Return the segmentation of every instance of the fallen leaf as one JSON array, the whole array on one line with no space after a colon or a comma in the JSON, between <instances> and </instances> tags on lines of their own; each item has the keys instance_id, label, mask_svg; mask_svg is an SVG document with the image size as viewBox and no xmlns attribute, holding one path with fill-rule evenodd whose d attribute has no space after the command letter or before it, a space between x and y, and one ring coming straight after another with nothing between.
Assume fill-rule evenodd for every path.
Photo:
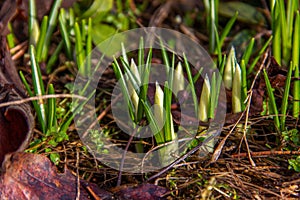
<instances>
[{"instance_id":1,"label":"fallen leaf","mask_svg":"<svg viewBox=\"0 0 300 200\"><path fill-rule=\"evenodd\" d=\"M0 193L1 199L14 199L23 200L46 199L75 199L78 193L80 195L80 199L91 199L90 193L92 192L86 187L88 186L99 199L112 199L112 194L104 190L100 189L94 184L81 180L80 183L80 191L77 191L77 178L74 176L66 169L64 173L58 175L56 168L46 156L36 154L24 153L15 153L7 155L3 164L3 170L4 172L0 178Z\"/></svg>"},{"instance_id":2,"label":"fallen leaf","mask_svg":"<svg viewBox=\"0 0 300 200\"><path fill-rule=\"evenodd\" d=\"M162 200L167 198L163 197L162 196L168 191L166 188L159 186L151 184L141 184L143 185L133 186L122 186L115 188L112 190L120 200L142 200L140 199L147 200Z\"/></svg>"}]
</instances>

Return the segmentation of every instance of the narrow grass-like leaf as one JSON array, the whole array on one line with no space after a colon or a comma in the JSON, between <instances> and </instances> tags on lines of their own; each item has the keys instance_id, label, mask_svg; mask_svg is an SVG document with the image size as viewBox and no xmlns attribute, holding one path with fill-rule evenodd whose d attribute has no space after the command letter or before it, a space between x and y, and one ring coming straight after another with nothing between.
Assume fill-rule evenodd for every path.
<instances>
[{"instance_id":1,"label":"narrow grass-like leaf","mask_svg":"<svg viewBox=\"0 0 300 200\"><path fill-rule=\"evenodd\" d=\"M294 14L296 10L297 12L297 8L296 3L298 1L289 0L287 4L287 26L288 30L287 31L288 37L291 41L292 39L293 30L294 24L293 24L294 22Z\"/></svg>"},{"instance_id":2,"label":"narrow grass-like leaf","mask_svg":"<svg viewBox=\"0 0 300 200\"><path fill-rule=\"evenodd\" d=\"M8 24L8 29L10 32L11 33L7 34L6 39L7 37L7 42L10 49L11 49L15 46L14 37L13 31L12 28L10 21Z\"/></svg>"},{"instance_id":3,"label":"narrow grass-like leaf","mask_svg":"<svg viewBox=\"0 0 300 200\"><path fill-rule=\"evenodd\" d=\"M242 110L246 109L245 108L245 99L246 101L248 91L247 86L247 74L246 65L243 59L241 62L241 66L242 80L242 84L241 99L242 101L241 102Z\"/></svg>"},{"instance_id":4,"label":"narrow grass-like leaf","mask_svg":"<svg viewBox=\"0 0 300 200\"><path fill-rule=\"evenodd\" d=\"M169 69L168 85L171 91L173 91L174 74L175 70L175 54L173 51L172 57L172 61L171 65Z\"/></svg>"},{"instance_id":5,"label":"narrow grass-like leaf","mask_svg":"<svg viewBox=\"0 0 300 200\"><path fill-rule=\"evenodd\" d=\"M149 83L150 70L151 66L152 54L152 48L150 48L148 54L147 58L146 65L145 65L141 75L141 88L139 96L139 103L138 108L137 119L138 121L142 119L144 112L144 107L142 103L141 104L142 100L147 103L147 95ZM140 68L142 67L141 65Z\"/></svg>"},{"instance_id":6,"label":"narrow grass-like leaf","mask_svg":"<svg viewBox=\"0 0 300 200\"><path fill-rule=\"evenodd\" d=\"M238 14L238 13L237 11L233 17L232 15L232 18L228 21L223 30L219 40L220 45L222 48L225 39L229 33L231 29L237 18Z\"/></svg>"},{"instance_id":7,"label":"narrow grass-like leaf","mask_svg":"<svg viewBox=\"0 0 300 200\"><path fill-rule=\"evenodd\" d=\"M156 119L151 110L150 106L143 100L141 100L141 104L142 104L145 111L146 116L149 123L149 125L154 135L155 139L158 145L159 144L164 144L165 142L164 138L162 134L160 134L160 129L158 125L158 123Z\"/></svg>"},{"instance_id":8,"label":"narrow grass-like leaf","mask_svg":"<svg viewBox=\"0 0 300 200\"><path fill-rule=\"evenodd\" d=\"M29 0L29 19L28 23L29 35L29 44L32 45L36 46L39 36L39 26L37 20L36 8L36 4L35 0Z\"/></svg>"},{"instance_id":9,"label":"narrow grass-like leaf","mask_svg":"<svg viewBox=\"0 0 300 200\"><path fill-rule=\"evenodd\" d=\"M218 0L212 0L210 1L204 1L206 9L207 15L207 23L209 35L209 50L212 54L214 52L215 48L216 40L216 36L215 32L214 27L217 27L218 25L217 12L218 14Z\"/></svg>"},{"instance_id":10,"label":"narrow grass-like leaf","mask_svg":"<svg viewBox=\"0 0 300 200\"><path fill-rule=\"evenodd\" d=\"M116 59L114 57L114 63L112 64L114 71L115 74L120 84L121 89L128 107L130 116L133 121L135 116L134 112L134 108L132 103L130 99L130 94L129 94L125 79L123 75L122 71Z\"/></svg>"},{"instance_id":11,"label":"narrow grass-like leaf","mask_svg":"<svg viewBox=\"0 0 300 200\"><path fill-rule=\"evenodd\" d=\"M81 24L81 31L82 43L85 43L86 39L85 41L86 37L86 32L87 34L86 27L86 20L84 19L82 19Z\"/></svg>"},{"instance_id":12,"label":"narrow grass-like leaf","mask_svg":"<svg viewBox=\"0 0 300 200\"><path fill-rule=\"evenodd\" d=\"M69 27L73 27L75 23L75 16L73 8L69 8Z\"/></svg>"},{"instance_id":13,"label":"narrow grass-like leaf","mask_svg":"<svg viewBox=\"0 0 300 200\"><path fill-rule=\"evenodd\" d=\"M210 103L208 115L210 119L214 119L215 109L216 105L215 105L217 102L217 95L218 91L216 79L216 72L213 72L211 80L211 92Z\"/></svg>"},{"instance_id":14,"label":"narrow grass-like leaf","mask_svg":"<svg viewBox=\"0 0 300 200\"><path fill-rule=\"evenodd\" d=\"M222 48L219 37L217 28L218 27L214 26L214 30L215 32L214 34L216 39L215 40L216 46L214 52L217 52L218 57L218 61L220 61L222 58Z\"/></svg>"},{"instance_id":15,"label":"narrow grass-like leaf","mask_svg":"<svg viewBox=\"0 0 300 200\"><path fill-rule=\"evenodd\" d=\"M42 53L44 44L47 31L48 23L48 16L44 16L41 24L41 29L38 42L37 41L36 54L36 58L38 62L41 60Z\"/></svg>"},{"instance_id":16,"label":"narrow grass-like leaf","mask_svg":"<svg viewBox=\"0 0 300 200\"><path fill-rule=\"evenodd\" d=\"M265 51L271 41L272 41L273 37L272 35L266 42L261 49L258 54L254 59L247 72L247 74L253 73L252 72L256 64L260 58L261 56Z\"/></svg>"},{"instance_id":17,"label":"narrow grass-like leaf","mask_svg":"<svg viewBox=\"0 0 300 200\"><path fill-rule=\"evenodd\" d=\"M299 66L296 66L294 71L294 75L295 81L294 79L293 96L294 99L293 104L293 115L295 118L299 118L300 112L300 82L299 77L300 79L299 72Z\"/></svg>"},{"instance_id":18,"label":"narrow grass-like leaf","mask_svg":"<svg viewBox=\"0 0 300 200\"><path fill-rule=\"evenodd\" d=\"M65 47L67 57L69 58L67 59L72 59L72 49L70 39L70 35L67 29L66 25L67 23L66 24L66 20L65 18L66 14L64 9L62 9L60 10L59 19L59 24L60 30Z\"/></svg>"},{"instance_id":19,"label":"narrow grass-like leaf","mask_svg":"<svg viewBox=\"0 0 300 200\"><path fill-rule=\"evenodd\" d=\"M48 74L52 72L52 69L54 65L55 65L57 60L58 60L59 54L63 48L63 41L60 41L60 42L57 46L55 50L49 59L47 63L46 70L46 71Z\"/></svg>"},{"instance_id":20,"label":"narrow grass-like leaf","mask_svg":"<svg viewBox=\"0 0 300 200\"><path fill-rule=\"evenodd\" d=\"M48 101L48 108L47 112L49 113L47 113L48 121L47 119L48 130L51 130L51 128L56 126L56 99L54 98L49 98ZM55 90L54 89L53 84L51 84L49 85L48 94L55 94Z\"/></svg>"},{"instance_id":21,"label":"narrow grass-like leaf","mask_svg":"<svg viewBox=\"0 0 300 200\"><path fill-rule=\"evenodd\" d=\"M174 131L173 122L171 111L172 95L172 90L170 90L168 83L169 82L165 82L164 89L164 93L163 91L164 97L164 104L165 116L164 133L165 141L168 142L173 140L176 139L176 136Z\"/></svg>"},{"instance_id":22,"label":"narrow grass-like leaf","mask_svg":"<svg viewBox=\"0 0 300 200\"><path fill-rule=\"evenodd\" d=\"M86 64L87 62L86 67L87 75L90 76L91 74L91 60L92 44L92 36L93 32L92 27L92 18L89 18L88 21L87 37L86 44Z\"/></svg>"},{"instance_id":23,"label":"narrow grass-like leaf","mask_svg":"<svg viewBox=\"0 0 300 200\"><path fill-rule=\"evenodd\" d=\"M278 115L278 111L274 95L273 90L273 89L269 80L267 73L265 69L263 69L263 72L266 85L267 89L267 92L269 97L270 109L271 107L273 114L275 115L274 117L274 121L275 125L279 131L280 129L281 131L280 127L280 123Z\"/></svg>"},{"instance_id":24,"label":"narrow grass-like leaf","mask_svg":"<svg viewBox=\"0 0 300 200\"><path fill-rule=\"evenodd\" d=\"M124 43L121 43L122 55L125 62L129 65L129 62L125 47L124 48Z\"/></svg>"},{"instance_id":25,"label":"narrow grass-like leaf","mask_svg":"<svg viewBox=\"0 0 300 200\"><path fill-rule=\"evenodd\" d=\"M276 0L275 2L274 0L274 5L272 17L272 30L274 38L272 48L273 51L273 55L276 61L281 65L281 47L282 49L281 42L281 33L282 35L281 28L281 21L280 16L281 18L280 11L280 7Z\"/></svg>"},{"instance_id":26,"label":"narrow grass-like leaf","mask_svg":"<svg viewBox=\"0 0 300 200\"><path fill-rule=\"evenodd\" d=\"M35 111L36 111L38 121L41 125L43 131L43 118L43 117L41 112L39 112L40 108L39 109L39 105L37 101L32 101L33 106ZM19 72L20 76L20 77L30 97L33 97L34 96L33 92L32 92L30 87L23 73L22 72L22 71ZM45 131L43 132L46 132L46 127L45 129L44 127Z\"/></svg>"},{"instance_id":27,"label":"narrow grass-like leaf","mask_svg":"<svg viewBox=\"0 0 300 200\"><path fill-rule=\"evenodd\" d=\"M255 38L252 38L247 46L245 51L242 57L242 60L244 60L245 67L246 65L247 67L250 57L251 56L255 41Z\"/></svg>"},{"instance_id":28,"label":"narrow grass-like leaf","mask_svg":"<svg viewBox=\"0 0 300 200\"><path fill-rule=\"evenodd\" d=\"M292 56L292 60L295 68L297 66L299 69L300 55L299 47L300 45L300 20L299 11L297 11L296 14L295 22L294 26L293 39L293 43Z\"/></svg>"},{"instance_id":29,"label":"narrow grass-like leaf","mask_svg":"<svg viewBox=\"0 0 300 200\"><path fill-rule=\"evenodd\" d=\"M143 72L144 60L144 50L145 52L144 45L144 40L142 36L140 39L139 45L138 56L138 65L140 70L140 74L144 73Z\"/></svg>"},{"instance_id":30,"label":"narrow grass-like leaf","mask_svg":"<svg viewBox=\"0 0 300 200\"><path fill-rule=\"evenodd\" d=\"M35 50L33 45L30 45L30 55L32 74L33 84L34 92L36 96L41 96L45 94L44 87L41 74L40 69L35 57ZM47 124L46 111L45 107L44 100L40 99L38 103L39 105L39 109L36 111L39 112L42 117L41 126L44 133L46 130Z\"/></svg>"},{"instance_id":31,"label":"narrow grass-like leaf","mask_svg":"<svg viewBox=\"0 0 300 200\"><path fill-rule=\"evenodd\" d=\"M295 118L299 118L300 112L300 78L299 72L300 64L299 66L300 54L299 48L300 44L300 20L299 11L297 11L296 14L294 29L293 38L293 45L292 56L292 60L294 67L294 75L293 94L293 115ZM299 7L299 5L296 6Z\"/></svg>"},{"instance_id":32,"label":"narrow grass-like leaf","mask_svg":"<svg viewBox=\"0 0 300 200\"><path fill-rule=\"evenodd\" d=\"M227 57L225 53L220 64L219 65L219 72L221 77L223 77L226 64Z\"/></svg>"},{"instance_id":33,"label":"narrow grass-like leaf","mask_svg":"<svg viewBox=\"0 0 300 200\"><path fill-rule=\"evenodd\" d=\"M63 121L61 126L59 127L58 131L63 133L67 133L66 132L70 126L70 125L76 114L80 112L85 104L95 95L96 90L95 90L89 94L86 100L77 106L72 111L67 113L62 121Z\"/></svg>"},{"instance_id":34,"label":"narrow grass-like leaf","mask_svg":"<svg viewBox=\"0 0 300 200\"><path fill-rule=\"evenodd\" d=\"M293 69L293 63L291 62L289 67L287 76L286 77L285 87L282 101L281 108L281 115L282 113L281 120L281 131L285 131L285 126L286 116L288 105L288 99L290 90L291 80Z\"/></svg>"},{"instance_id":35,"label":"narrow grass-like leaf","mask_svg":"<svg viewBox=\"0 0 300 200\"><path fill-rule=\"evenodd\" d=\"M288 62L290 57L291 41L291 38L288 37L288 33L289 27L287 27L287 22L286 15L285 4L284 0L278 0L275 2L279 4L280 14L281 32L282 41L281 39L282 49L282 58L285 63L281 63L283 64L287 64L288 66Z\"/></svg>"},{"instance_id":36,"label":"narrow grass-like leaf","mask_svg":"<svg viewBox=\"0 0 300 200\"><path fill-rule=\"evenodd\" d=\"M201 75L203 71L203 68L200 68L197 73L193 78L193 83L195 84L197 80L198 80Z\"/></svg>"},{"instance_id":37,"label":"narrow grass-like leaf","mask_svg":"<svg viewBox=\"0 0 300 200\"><path fill-rule=\"evenodd\" d=\"M74 28L75 32L75 36L76 42L75 40L76 56L77 64L79 71L81 75L86 75L86 72L84 64L84 60L85 54L84 56L85 51L84 51L82 43L82 39L79 26L77 22L75 22Z\"/></svg>"},{"instance_id":38,"label":"narrow grass-like leaf","mask_svg":"<svg viewBox=\"0 0 300 200\"><path fill-rule=\"evenodd\" d=\"M166 70L166 76L169 77L169 69L171 65L170 64L169 58L167 54L167 52L165 46L162 41L161 39L160 41L161 51L164 63Z\"/></svg>"},{"instance_id":39,"label":"narrow grass-like leaf","mask_svg":"<svg viewBox=\"0 0 300 200\"><path fill-rule=\"evenodd\" d=\"M56 27L57 23L58 13L58 11L61 5L62 1L63 0L55 0L52 5L52 7L49 16L49 20L47 32L45 37L45 41L43 47L42 55L41 60L44 61L46 60L48 53L48 49L52 35L53 32Z\"/></svg>"},{"instance_id":40,"label":"narrow grass-like leaf","mask_svg":"<svg viewBox=\"0 0 300 200\"><path fill-rule=\"evenodd\" d=\"M183 52L184 62L188 78L189 84L189 88L192 94L193 101L195 109L195 113L198 113L198 102L195 88L192 75L191 71L190 66L186 57L184 53Z\"/></svg>"},{"instance_id":41,"label":"narrow grass-like leaf","mask_svg":"<svg viewBox=\"0 0 300 200\"><path fill-rule=\"evenodd\" d=\"M139 73L137 77L136 74L131 69L131 68L135 68L130 66L124 61L125 60L121 57L120 59L124 69L125 73L128 78L134 89L137 93L138 95L140 92L140 86L141 84L139 75ZM131 65L135 65L136 68L136 66L133 60L130 62L132 62Z\"/></svg>"}]
</instances>

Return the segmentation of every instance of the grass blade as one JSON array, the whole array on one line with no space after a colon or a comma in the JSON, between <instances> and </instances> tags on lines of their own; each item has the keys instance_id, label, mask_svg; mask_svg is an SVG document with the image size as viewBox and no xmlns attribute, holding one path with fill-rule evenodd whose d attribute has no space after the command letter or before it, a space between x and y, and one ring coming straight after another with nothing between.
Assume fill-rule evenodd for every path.
<instances>
[{"instance_id":1,"label":"grass blade","mask_svg":"<svg viewBox=\"0 0 300 200\"><path fill-rule=\"evenodd\" d=\"M55 0L53 3L50 13L49 18L49 23L44 43L43 48L42 54L41 61L45 61L47 57L48 53L48 48L50 43L51 37L53 32L56 27L57 21L58 11L61 5L62 1L63 0Z\"/></svg>"},{"instance_id":2,"label":"grass blade","mask_svg":"<svg viewBox=\"0 0 300 200\"><path fill-rule=\"evenodd\" d=\"M166 70L166 76L169 77L169 69L171 65L170 64L169 57L168 57L166 49L161 39L160 41L161 51L164 63Z\"/></svg>"},{"instance_id":3,"label":"grass blade","mask_svg":"<svg viewBox=\"0 0 300 200\"><path fill-rule=\"evenodd\" d=\"M300 41L300 20L299 11L297 11L296 14L296 16L294 28L293 43L292 60L294 67L294 75L295 81L294 79L293 96L294 99L293 104L293 115L295 118L299 118L300 112L300 92L299 67L300 67L299 63L300 57L300 53L299 48L300 44L299 39Z\"/></svg>"},{"instance_id":4,"label":"grass blade","mask_svg":"<svg viewBox=\"0 0 300 200\"><path fill-rule=\"evenodd\" d=\"M237 18L238 14L238 13L237 11L233 17L232 15L232 17L227 23L225 26L225 28L224 28L220 37L220 38L219 42L221 47L222 47L225 39L229 33L231 29Z\"/></svg>"},{"instance_id":5,"label":"grass blade","mask_svg":"<svg viewBox=\"0 0 300 200\"><path fill-rule=\"evenodd\" d=\"M173 140L176 139L176 136L174 131L173 122L171 111L172 95L172 91L169 87L168 82L165 82L163 96L164 94L164 108L165 112L164 117L165 117L164 132L165 141L168 142Z\"/></svg>"},{"instance_id":6,"label":"grass blade","mask_svg":"<svg viewBox=\"0 0 300 200\"><path fill-rule=\"evenodd\" d=\"M144 40L142 36L140 39L138 54L138 64L140 71L139 73L141 74L143 73L144 63Z\"/></svg>"},{"instance_id":7,"label":"grass blade","mask_svg":"<svg viewBox=\"0 0 300 200\"><path fill-rule=\"evenodd\" d=\"M132 103L130 98L130 94L129 94L125 79L123 75L122 71L116 59L114 57L114 63L112 64L114 72L120 84L121 89L128 107L129 111L129 114L132 120L134 121L134 117L135 115L133 111L134 111L134 107Z\"/></svg>"},{"instance_id":8,"label":"grass blade","mask_svg":"<svg viewBox=\"0 0 300 200\"><path fill-rule=\"evenodd\" d=\"M86 75L86 72L84 64L84 59L85 55L84 54L85 52L83 48L82 42L82 38L78 23L76 21L74 27L75 33L75 37L76 41L75 42L76 56L77 64L79 71L80 74L82 75Z\"/></svg>"},{"instance_id":9,"label":"grass blade","mask_svg":"<svg viewBox=\"0 0 300 200\"><path fill-rule=\"evenodd\" d=\"M255 41L255 38L252 38L249 44L248 44L246 49L242 57L242 60L244 60L245 67L246 65L247 67L250 57L251 56Z\"/></svg>"},{"instance_id":10,"label":"grass blade","mask_svg":"<svg viewBox=\"0 0 300 200\"><path fill-rule=\"evenodd\" d=\"M39 34L39 26L37 20L36 8L36 4L35 0L29 0L29 19L28 23L29 35L29 44L32 45L36 46L37 42L38 42Z\"/></svg>"},{"instance_id":11,"label":"grass blade","mask_svg":"<svg viewBox=\"0 0 300 200\"><path fill-rule=\"evenodd\" d=\"M44 43L46 35L48 24L48 16L44 16L41 24L41 30L38 42L37 41L36 54L36 58L38 62L41 60L41 59L43 48Z\"/></svg>"},{"instance_id":12,"label":"grass blade","mask_svg":"<svg viewBox=\"0 0 300 200\"><path fill-rule=\"evenodd\" d=\"M144 112L144 106L142 103L142 101L147 102L147 97L148 87L150 72L152 56L152 49L151 47L148 53L146 64L141 75L141 88L139 96L139 101L138 108L137 119L138 121L142 119ZM141 69L141 66L140 67Z\"/></svg>"},{"instance_id":13,"label":"grass blade","mask_svg":"<svg viewBox=\"0 0 300 200\"><path fill-rule=\"evenodd\" d=\"M185 55L186 54L183 54L184 60L184 62L188 78L189 84L189 88L192 94L193 101L195 109L195 113L198 113L198 102L195 88L192 75L189 64Z\"/></svg>"},{"instance_id":14,"label":"grass blade","mask_svg":"<svg viewBox=\"0 0 300 200\"><path fill-rule=\"evenodd\" d=\"M14 46L15 48L14 36L11 23L9 21L8 26L8 30L11 32L8 34L7 35L6 37L7 39L8 46L11 50Z\"/></svg>"},{"instance_id":15,"label":"grass blade","mask_svg":"<svg viewBox=\"0 0 300 200\"><path fill-rule=\"evenodd\" d=\"M48 117L47 123L48 127L48 130L51 130L51 128L56 126L56 99L54 98L49 98L48 101L48 113L47 117ZM55 94L55 91L52 83L51 85L50 83L49 87L48 94Z\"/></svg>"},{"instance_id":16,"label":"grass blade","mask_svg":"<svg viewBox=\"0 0 300 200\"><path fill-rule=\"evenodd\" d=\"M267 91L270 101L270 106L272 109L274 116L275 114L274 119L275 125L278 130L282 130L280 128L280 123L278 115L278 111L274 95L273 90L273 89L269 80L266 70L265 69L263 70L264 78L266 83Z\"/></svg>"},{"instance_id":17,"label":"grass blade","mask_svg":"<svg viewBox=\"0 0 300 200\"><path fill-rule=\"evenodd\" d=\"M87 39L86 44L86 64L87 62L86 69L88 77L90 74L91 76L91 60L92 44L92 18L89 18L88 21Z\"/></svg>"},{"instance_id":18,"label":"grass blade","mask_svg":"<svg viewBox=\"0 0 300 200\"><path fill-rule=\"evenodd\" d=\"M241 95L242 109L243 111L245 107L245 99L246 101L248 91L247 86L247 74L246 65L244 60L241 61L241 65L242 81Z\"/></svg>"},{"instance_id":19,"label":"grass blade","mask_svg":"<svg viewBox=\"0 0 300 200\"><path fill-rule=\"evenodd\" d=\"M52 68L56 63L57 59L58 61L59 54L61 51L63 47L63 41L60 41L60 42L53 53L49 59L46 67L46 71L48 74L52 72Z\"/></svg>"},{"instance_id":20,"label":"grass blade","mask_svg":"<svg viewBox=\"0 0 300 200\"><path fill-rule=\"evenodd\" d=\"M254 59L247 72L247 74L250 74L253 70L256 64L260 58L261 56L265 51L271 41L272 41L273 37L272 35L263 46L256 57ZM275 40L273 43L273 47L274 45Z\"/></svg>"},{"instance_id":21,"label":"grass blade","mask_svg":"<svg viewBox=\"0 0 300 200\"><path fill-rule=\"evenodd\" d=\"M208 111L209 117L210 119L214 119L215 109L217 102L217 97L218 97L217 95L218 91L216 79L216 72L213 72L211 80L211 95L210 102L209 113Z\"/></svg>"},{"instance_id":22,"label":"grass blade","mask_svg":"<svg viewBox=\"0 0 300 200\"><path fill-rule=\"evenodd\" d=\"M59 24L60 30L65 47L67 57L70 59L72 59L72 49L70 39L70 37L66 26L65 11L66 10L62 9L60 10L59 19Z\"/></svg>"},{"instance_id":23,"label":"grass blade","mask_svg":"<svg viewBox=\"0 0 300 200\"><path fill-rule=\"evenodd\" d=\"M35 95L37 96L41 96L45 94L44 87L41 74L40 69L35 57L35 50L33 45L30 45L30 56L32 72L33 86ZM47 119L46 116L46 110L44 102L45 101L41 99L38 103L38 110L35 111L38 112L39 112L42 118L41 125L43 132L47 131L46 130Z\"/></svg>"},{"instance_id":24,"label":"grass blade","mask_svg":"<svg viewBox=\"0 0 300 200\"><path fill-rule=\"evenodd\" d=\"M149 125L153 133L157 144L164 144L165 142L164 138L162 134L160 134L160 129L158 125L158 123L156 119L151 110L150 106L143 100L141 100L141 104L142 104L145 111L146 116L149 123Z\"/></svg>"},{"instance_id":25,"label":"grass blade","mask_svg":"<svg viewBox=\"0 0 300 200\"><path fill-rule=\"evenodd\" d=\"M288 98L290 89L292 73L293 69L293 64L291 61L290 65L286 79L284 92L281 107L281 115L282 113L281 120L281 130L284 131L285 127L286 116L288 104Z\"/></svg>"}]
</instances>

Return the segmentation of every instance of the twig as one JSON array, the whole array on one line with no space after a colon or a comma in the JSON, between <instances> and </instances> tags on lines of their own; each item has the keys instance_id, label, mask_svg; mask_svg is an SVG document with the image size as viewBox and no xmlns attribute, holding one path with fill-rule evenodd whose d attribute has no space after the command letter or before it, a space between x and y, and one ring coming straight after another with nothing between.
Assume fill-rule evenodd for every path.
<instances>
[{"instance_id":1,"label":"twig","mask_svg":"<svg viewBox=\"0 0 300 200\"><path fill-rule=\"evenodd\" d=\"M241 115L230 131L222 140L217 147L213 154L210 163L216 162L220 155L225 144L225 143L230 135L231 135L239 123L242 119L245 113L247 114L245 125L248 123L248 116L251 103L251 99L253 91L254 86L257 79L263 67L266 60L268 54L266 53L264 54L264 58L259 70L256 75L254 79L250 88L249 93L245 101L247 101L247 107L241 114ZM252 160L250 156L249 158L251 160ZM249 153L249 148L248 151ZM244 130L245 132L245 129Z\"/></svg>"},{"instance_id":2,"label":"twig","mask_svg":"<svg viewBox=\"0 0 300 200\"><path fill-rule=\"evenodd\" d=\"M51 94L49 95L35 96L22 99L14 101L7 102L1 103L0 104L0 108L3 107L9 106L23 104L32 101L45 99L54 98L76 98L81 100L85 100L88 98L79 95L71 94Z\"/></svg>"},{"instance_id":3,"label":"twig","mask_svg":"<svg viewBox=\"0 0 300 200\"><path fill-rule=\"evenodd\" d=\"M77 181L77 193L76 200L80 200L80 185L79 170L79 152L77 148L76 149L76 167Z\"/></svg>"},{"instance_id":4,"label":"twig","mask_svg":"<svg viewBox=\"0 0 300 200\"><path fill-rule=\"evenodd\" d=\"M300 151L275 151L271 150L271 151L252 152L250 152L251 156L254 157L260 157L272 155L300 155ZM240 153L236 154L230 156L233 158L245 157L249 154L247 153Z\"/></svg>"},{"instance_id":5,"label":"twig","mask_svg":"<svg viewBox=\"0 0 300 200\"><path fill-rule=\"evenodd\" d=\"M199 144L191 150L176 160L168 166L166 167L156 174L147 179L146 183L160 176L169 170L176 165L184 160L188 157L193 154L200 149L203 145L207 144L210 140L214 138L214 136L218 134L222 129L218 129L216 133L211 135L211 136L206 139L205 142L203 142L199 141Z\"/></svg>"},{"instance_id":6,"label":"twig","mask_svg":"<svg viewBox=\"0 0 300 200\"><path fill-rule=\"evenodd\" d=\"M133 139L133 138L137 132L137 128L135 128L133 134L132 132L131 136L128 141L123 154L122 153L122 157L119 169L117 184L117 187L121 185L122 174L123 166L124 168L124 163L126 155L126 154Z\"/></svg>"}]
</instances>

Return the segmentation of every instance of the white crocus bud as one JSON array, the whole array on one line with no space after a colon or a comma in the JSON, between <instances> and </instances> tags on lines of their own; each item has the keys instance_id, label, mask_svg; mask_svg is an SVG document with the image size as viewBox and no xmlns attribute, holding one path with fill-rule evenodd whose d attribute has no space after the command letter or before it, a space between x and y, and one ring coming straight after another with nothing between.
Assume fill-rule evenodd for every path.
<instances>
[{"instance_id":1,"label":"white crocus bud","mask_svg":"<svg viewBox=\"0 0 300 200\"><path fill-rule=\"evenodd\" d=\"M132 74L134 75L137 81L137 84L140 85L141 83L140 75L136 64L135 63L133 59L131 59L130 69Z\"/></svg>"},{"instance_id":2,"label":"white crocus bud","mask_svg":"<svg viewBox=\"0 0 300 200\"><path fill-rule=\"evenodd\" d=\"M209 110L210 106L211 90L210 82L208 77L206 73L202 89L202 91L199 104L198 114L198 118L200 121L207 122L208 120L209 113L208 113L210 109Z\"/></svg>"},{"instance_id":3,"label":"white crocus bud","mask_svg":"<svg viewBox=\"0 0 300 200\"><path fill-rule=\"evenodd\" d=\"M179 91L184 90L185 85L184 84L184 76L182 66L180 62L179 62L176 68L174 73L173 86L173 92L176 96L178 92Z\"/></svg>"},{"instance_id":4,"label":"white crocus bud","mask_svg":"<svg viewBox=\"0 0 300 200\"><path fill-rule=\"evenodd\" d=\"M238 63L236 61L235 66L235 72L233 80L232 93L232 109L233 113L237 113L242 111L242 103L243 103L241 99L242 81L242 74L241 69Z\"/></svg>"},{"instance_id":5,"label":"white crocus bud","mask_svg":"<svg viewBox=\"0 0 300 200\"><path fill-rule=\"evenodd\" d=\"M156 83L156 87L154 103L154 115L157 121L159 129L162 130L164 123L163 125L164 119L164 109L163 105L164 99L164 93L157 81Z\"/></svg>"},{"instance_id":6,"label":"white crocus bud","mask_svg":"<svg viewBox=\"0 0 300 200\"><path fill-rule=\"evenodd\" d=\"M233 89L232 88L233 78L233 74L234 74L236 58L235 53L234 47L231 47L231 49L228 56L226 64L224 71L223 79L225 88L229 90Z\"/></svg>"},{"instance_id":7,"label":"white crocus bud","mask_svg":"<svg viewBox=\"0 0 300 200\"><path fill-rule=\"evenodd\" d=\"M128 86L128 91L130 95L130 97L135 109L135 115L137 115L138 105L139 101L139 97L137 93L129 79L130 78L127 78ZM133 59L131 60L130 69L132 74L134 75L138 85L142 84L140 82L140 75L139 75L137 67Z\"/></svg>"}]
</instances>

